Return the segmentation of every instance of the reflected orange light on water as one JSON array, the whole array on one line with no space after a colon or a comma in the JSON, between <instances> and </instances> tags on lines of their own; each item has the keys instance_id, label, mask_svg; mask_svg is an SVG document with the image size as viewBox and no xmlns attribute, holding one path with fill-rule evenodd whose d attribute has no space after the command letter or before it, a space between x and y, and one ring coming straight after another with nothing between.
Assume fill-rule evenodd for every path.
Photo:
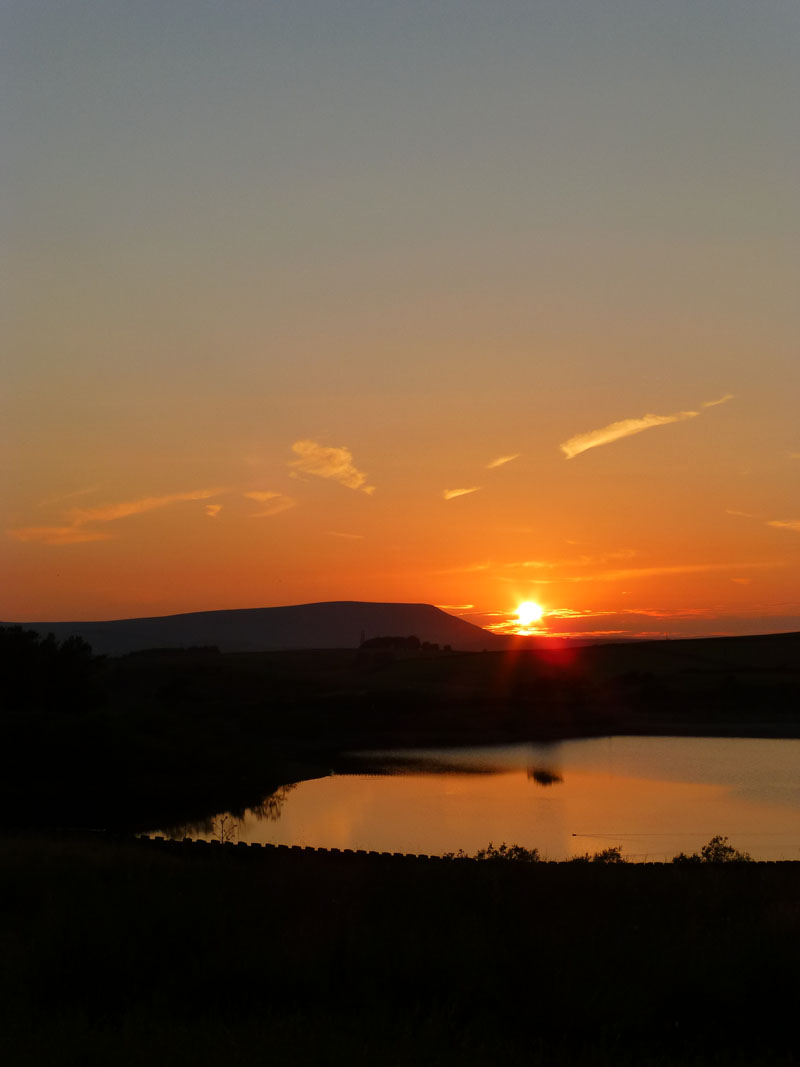
<instances>
[{"instance_id":1,"label":"reflected orange light on water","mask_svg":"<svg viewBox=\"0 0 800 1067\"><path fill-rule=\"evenodd\" d=\"M662 854L700 846L711 837L720 819L708 814L709 832L690 833L698 809L711 813L724 806L725 791L723 787L616 778L592 772L572 772L563 783L544 787L523 772L485 776L468 775L361 777L337 777L302 783L288 801L279 824L247 823L240 839L326 847L439 854L460 849L473 853L493 840L538 848L543 858L564 859L574 854L620 844L626 853Z\"/></svg>"},{"instance_id":2,"label":"reflected orange light on water","mask_svg":"<svg viewBox=\"0 0 800 1067\"><path fill-rule=\"evenodd\" d=\"M728 834L732 844L762 859L800 859L800 798L786 786L788 760L796 758L798 744L782 757L773 752L776 742L761 742L758 759L777 762L773 778L743 779L735 746L725 749L711 765L696 758L667 772L657 746L643 746L640 739L616 739L615 743L587 743L577 756L583 767L559 758L563 745L533 755L534 763L494 773L334 776L301 783L287 796L280 819L274 822L247 817L238 828L241 841L433 854L463 850L472 854L492 841L538 848L542 858L558 860L619 845L628 859L663 861L681 851L694 852L716 834ZM667 742L670 756L700 744L714 745L707 740L658 739ZM502 749L494 768L502 768Z\"/></svg>"}]
</instances>

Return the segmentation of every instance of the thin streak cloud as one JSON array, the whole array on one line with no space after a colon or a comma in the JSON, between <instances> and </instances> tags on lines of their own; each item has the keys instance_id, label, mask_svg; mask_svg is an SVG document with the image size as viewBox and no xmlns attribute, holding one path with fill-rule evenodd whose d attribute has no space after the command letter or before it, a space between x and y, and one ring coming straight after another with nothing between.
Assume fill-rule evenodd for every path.
<instances>
[{"instance_id":1,"label":"thin streak cloud","mask_svg":"<svg viewBox=\"0 0 800 1067\"><path fill-rule=\"evenodd\" d=\"M275 491L252 490L243 492L244 497L260 502L265 502L279 497L283 494Z\"/></svg>"},{"instance_id":2,"label":"thin streak cloud","mask_svg":"<svg viewBox=\"0 0 800 1067\"><path fill-rule=\"evenodd\" d=\"M75 525L83 525L96 522L103 523L165 507L178 502L204 500L217 495L224 490L216 488L197 490L155 497L145 497L123 502L86 509L73 509L70 513Z\"/></svg>"},{"instance_id":3,"label":"thin streak cloud","mask_svg":"<svg viewBox=\"0 0 800 1067\"><path fill-rule=\"evenodd\" d=\"M195 490L156 497L147 497L89 508L72 508L67 514L68 524L14 528L6 532L16 540L57 545L89 542L109 539L111 535L92 528L97 524L102 524L165 507L178 502L204 500L225 491L219 488Z\"/></svg>"},{"instance_id":4,"label":"thin streak cloud","mask_svg":"<svg viewBox=\"0 0 800 1067\"><path fill-rule=\"evenodd\" d=\"M446 501L453 499L479 491L483 487L475 487L452 489L447 489L443 490L443 499Z\"/></svg>"},{"instance_id":5,"label":"thin streak cloud","mask_svg":"<svg viewBox=\"0 0 800 1067\"><path fill-rule=\"evenodd\" d=\"M733 516L753 519L757 519L759 517L757 515L737 509L731 508L726 509L726 513Z\"/></svg>"},{"instance_id":6,"label":"thin streak cloud","mask_svg":"<svg viewBox=\"0 0 800 1067\"><path fill-rule=\"evenodd\" d=\"M648 429L696 418L703 412L699 410L687 410L668 415L646 414L640 417L621 420L598 429L575 435L559 446L566 458L570 459L585 451L644 431ZM714 407L725 403L732 399L732 394L727 394L720 399L701 403L701 408Z\"/></svg>"},{"instance_id":7,"label":"thin streak cloud","mask_svg":"<svg viewBox=\"0 0 800 1067\"><path fill-rule=\"evenodd\" d=\"M772 520L767 522L767 525L777 528L785 529L789 529L796 532L800 532L800 519L796 519L792 520Z\"/></svg>"},{"instance_id":8,"label":"thin streak cloud","mask_svg":"<svg viewBox=\"0 0 800 1067\"><path fill-rule=\"evenodd\" d=\"M8 535L17 540L23 542L33 542L48 545L60 545L92 542L111 539L111 535L105 532L72 525L65 526L47 526L14 528L7 531Z\"/></svg>"},{"instance_id":9,"label":"thin streak cloud","mask_svg":"<svg viewBox=\"0 0 800 1067\"><path fill-rule=\"evenodd\" d=\"M485 465L485 469L489 469L489 470L498 468L516 459L522 454L519 453L499 457L491 461Z\"/></svg>"},{"instance_id":10,"label":"thin streak cloud","mask_svg":"<svg viewBox=\"0 0 800 1067\"><path fill-rule=\"evenodd\" d=\"M293 498L274 491L250 490L243 493L246 498L251 499L263 505L262 509L252 514L251 518L272 517L282 513L296 506L297 501Z\"/></svg>"},{"instance_id":11,"label":"thin streak cloud","mask_svg":"<svg viewBox=\"0 0 800 1067\"><path fill-rule=\"evenodd\" d=\"M299 457L289 463L295 474L306 474L335 481L350 489L358 489L370 496L375 490L375 486L365 485L368 475L354 466L352 454L347 447L328 447L309 439L301 439L292 444L292 451Z\"/></svg>"},{"instance_id":12,"label":"thin streak cloud","mask_svg":"<svg viewBox=\"0 0 800 1067\"><path fill-rule=\"evenodd\" d=\"M535 586L620 581L673 575L768 569L786 566L783 561L758 562L708 563L684 564L602 570L594 573L582 574L551 575L547 577L524 578L520 575L513 577L497 573L491 574L494 580L509 583L526 581ZM528 561L509 563L489 562L434 572L441 574L469 573L475 571L507 569L545 569L551 571L562 567L583 565L590 562L600 562L602 558L595 561L584 560L556 562L542 561ZM800 519L795 524L785 523L787 527L800 530ZM609 554L608 559L614 558L615 554ZM624 556L628 553L621 553L617 556Z\"/></svg>"},{"instance_id":13,"label":"thin streak cloud","mask_svg":"<svg viewBox=\"0 0 800 1067\"><path fill-rule=\"evenodd\" d=\"M674 565L611 570L592 575L564 578L563 581L572 583L594 581L615 581L672 575L702 573L733 570L756 569L762 569L784 566L779 562L757 562L755 563L713 563Z\"/></svg>"}]
</instances>

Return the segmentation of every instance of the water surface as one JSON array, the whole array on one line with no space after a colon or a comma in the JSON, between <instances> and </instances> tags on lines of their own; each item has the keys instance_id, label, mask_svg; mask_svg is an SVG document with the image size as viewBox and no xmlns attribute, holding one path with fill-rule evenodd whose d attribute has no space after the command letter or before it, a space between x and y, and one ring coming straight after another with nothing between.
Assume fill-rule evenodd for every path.
<instances>
[{"instance_id":1,"label":"water surface","mask_svg":"<svg viewBox=\"0 0 800 1067\"><path fill-rule=\"evenodd\" d=\"M436 854L461 850L473 852L493 841L539 848L543 858L558 859L619 844L629 860L664 860L681 851L695 852L715 834L726 834L733 845L759 859L800 859L800 740L703 738L614 737L547 744L358 754L348 766L361 770L302 782L281 793L259 811L250 811L240 820L223 813L189 835L210 838L231 835L237 841Z\"/></svg>"}]
</instances>

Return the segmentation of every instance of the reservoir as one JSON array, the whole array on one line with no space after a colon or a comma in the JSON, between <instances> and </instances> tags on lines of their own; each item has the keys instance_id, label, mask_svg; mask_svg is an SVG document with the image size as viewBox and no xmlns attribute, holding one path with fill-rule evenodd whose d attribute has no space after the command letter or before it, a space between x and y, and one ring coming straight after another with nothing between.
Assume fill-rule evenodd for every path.
<instances>
[{"instance_id":1,"label":"reservoir","mask_svg":"<svg viewBox=\"0 0 800 1067\"><path fill-rule=\"evenodd\" d=\"M201 824L170 831L175 836L333 848L432 854L476 850L504 842L538 849L542 859L558 860L619 845L625 858L635 861L665 861L680 852L694 852L716 835L726 835L734 847L761 860L800 860L800 739L613 737L495 747L356 753L347 758L347 773L322 772L324 776L285 787L240 818L223 812Z\"/></svg>"}]
</instances>

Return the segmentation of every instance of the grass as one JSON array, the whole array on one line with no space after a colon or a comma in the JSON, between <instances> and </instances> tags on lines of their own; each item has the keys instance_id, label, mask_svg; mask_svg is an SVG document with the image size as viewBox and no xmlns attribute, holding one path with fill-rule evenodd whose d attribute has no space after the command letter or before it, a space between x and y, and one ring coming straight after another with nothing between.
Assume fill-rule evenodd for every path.
<instances>
[{"instance_id":1,"label":"grass","mask_svg":"<svg viewBox=\"0 0 800 1067\"><path fill-rule=\"evenodd\" d=\"M4 962L0 1018L7 1064L235 1064L267 1064L284 1055L294 1063L489 1064L511 1055L532 1062L624 1063L790 1063L795 1043L796 961L800 944L800 864L704 864L674 865L423 862L219 847L11 837L0 843L0 929Z\"/></svg>"}]
</instances>

